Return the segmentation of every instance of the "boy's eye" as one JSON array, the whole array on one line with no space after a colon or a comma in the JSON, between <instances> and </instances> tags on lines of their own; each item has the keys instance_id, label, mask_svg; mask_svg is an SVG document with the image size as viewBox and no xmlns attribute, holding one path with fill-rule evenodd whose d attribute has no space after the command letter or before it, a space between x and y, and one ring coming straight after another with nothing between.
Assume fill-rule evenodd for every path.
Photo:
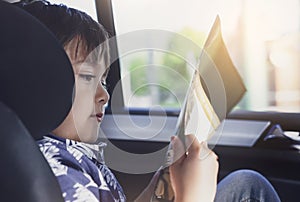
<instances>
[{"instance_id":1,"label":"boy's eye","mask_svg":"<svg viewBox=\"0 0 300 202\"><path fill-rule=\"evenodd\" d=\"M86 81L90 82L91 81L95 78L96 78L96 76L87 74L79 74L79 76L80 78L85 80Z\"/></svg>"},{"instance_id":2,"label":"boy's eye","mask_svg":"<svg viewBox=\"0 0 300 202\"><path fill-rule=\"evenodd\" d=\"M103 88L107 90L108 86L106 82L105 81L101 81L101 86L102 84Z\"/></svg>"}]
</instances>

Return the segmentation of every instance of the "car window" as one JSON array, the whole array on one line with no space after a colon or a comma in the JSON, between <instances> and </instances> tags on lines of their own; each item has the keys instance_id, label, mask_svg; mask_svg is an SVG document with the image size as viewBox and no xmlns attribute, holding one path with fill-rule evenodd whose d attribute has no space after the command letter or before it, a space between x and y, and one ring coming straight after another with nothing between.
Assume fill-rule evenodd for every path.
<instances>
[{"instance_id":1,"label":"car window","mask_svg":"<svg viewBox=\"0 0 300 202\"><path fill-rule=\"evenodd\" d=\"M300 52L300 36L299 32L300 26L300 2L296 0L268 0L264 1L256 0L230 0L226 1L216 0L209 1L199 0L189 0L185 1L173 0L162 1L158 0L113 0L112 4L116 35L122 36L142 31L146 34L152 29L159 30L163 33L168 32L175 33L175 35L185 37L202 47L216 15L220 15L223 37L231 57L243 79L247 88L247 92L236 108L260 111L270 110L290 112L300 112L300 83L298 77L300 70L300 60L298 56ZM120 63L123 92L123 96L125 107L135 107L146 108L158 106L165 108L178 108L183 100L190 76L191 65L195 64L198 56L192 50L186 51L182 57L172 53L174 48L184 47L186 45L176 37L172 37L154 40L144 40L144 44L162 42L161 46L163 50L154 50L136 49L120 56ZM121 38L118 42L118 47L121 51L129 43Z\"/></svg>"}]
</instances>

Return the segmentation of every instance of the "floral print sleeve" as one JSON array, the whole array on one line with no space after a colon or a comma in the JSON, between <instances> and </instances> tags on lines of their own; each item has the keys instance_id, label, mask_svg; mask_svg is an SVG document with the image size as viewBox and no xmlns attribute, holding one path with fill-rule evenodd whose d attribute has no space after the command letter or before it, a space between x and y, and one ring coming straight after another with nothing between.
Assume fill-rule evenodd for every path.
<instances>
[{"instance_id":1,"label":"floral print sleeve","mask_svg":"<svg viewBox=\"0 0 300 202\"><path fill-rule=\"evenodd\" d=\"M121 187L113 174L104 163L104 160L97 159L93 151L89 145L66 139L61 138L51 135L45 137L37 142L41 151L47 160L53 172L56 176L60 185L65 201L83 202L86 201L91 202L95 201L108 202L126 202L125 196ZM102 153L103 148L100 147L100 153Z\"/></svg>"}]
</instances>

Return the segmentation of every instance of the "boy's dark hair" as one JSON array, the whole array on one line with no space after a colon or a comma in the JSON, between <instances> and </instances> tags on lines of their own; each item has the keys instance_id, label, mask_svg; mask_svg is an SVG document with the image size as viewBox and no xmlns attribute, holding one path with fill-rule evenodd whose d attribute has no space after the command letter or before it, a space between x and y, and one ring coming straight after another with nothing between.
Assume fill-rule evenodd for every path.
<instances>
[{"instance_id":1,"label":"boy's dark hair","mask_svg":"<svg viewBox=\"0 0 300 202\"><path fill-rule=\"evenodd\" d=\"M106 41L109 37L105 29L102 25L95 21L86 13L73 8L70 8L65 5L61 4L57 5L43 0L38 1L29 2L21 1L14 4L22 8L29 13L34 16L46 26L56 37L63 47L67 45L71 40L78 36L81 41L86 47L87 54L91 53L91 52L101 44L104 43L100 51L101 56L105 58L105 62L107 65L109 61L108 44Z\"/></svg>"}]
</instances>

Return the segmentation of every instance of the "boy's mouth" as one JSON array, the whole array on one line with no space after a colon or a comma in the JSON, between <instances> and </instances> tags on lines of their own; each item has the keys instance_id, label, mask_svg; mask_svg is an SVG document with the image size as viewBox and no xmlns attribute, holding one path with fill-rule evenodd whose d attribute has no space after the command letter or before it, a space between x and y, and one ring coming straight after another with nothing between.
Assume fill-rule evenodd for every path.
<instances>
[{"instance_id":1,"label":"boy's mouth","mask_svg":"<svg viewBox=\"0 0 300 202\"><path fill-rule=\"evenodd\" d=\"M97 113L96 116L97 120L99 123L102 122L103 118L103 113Z\"/></svg>"}]
</instances>

